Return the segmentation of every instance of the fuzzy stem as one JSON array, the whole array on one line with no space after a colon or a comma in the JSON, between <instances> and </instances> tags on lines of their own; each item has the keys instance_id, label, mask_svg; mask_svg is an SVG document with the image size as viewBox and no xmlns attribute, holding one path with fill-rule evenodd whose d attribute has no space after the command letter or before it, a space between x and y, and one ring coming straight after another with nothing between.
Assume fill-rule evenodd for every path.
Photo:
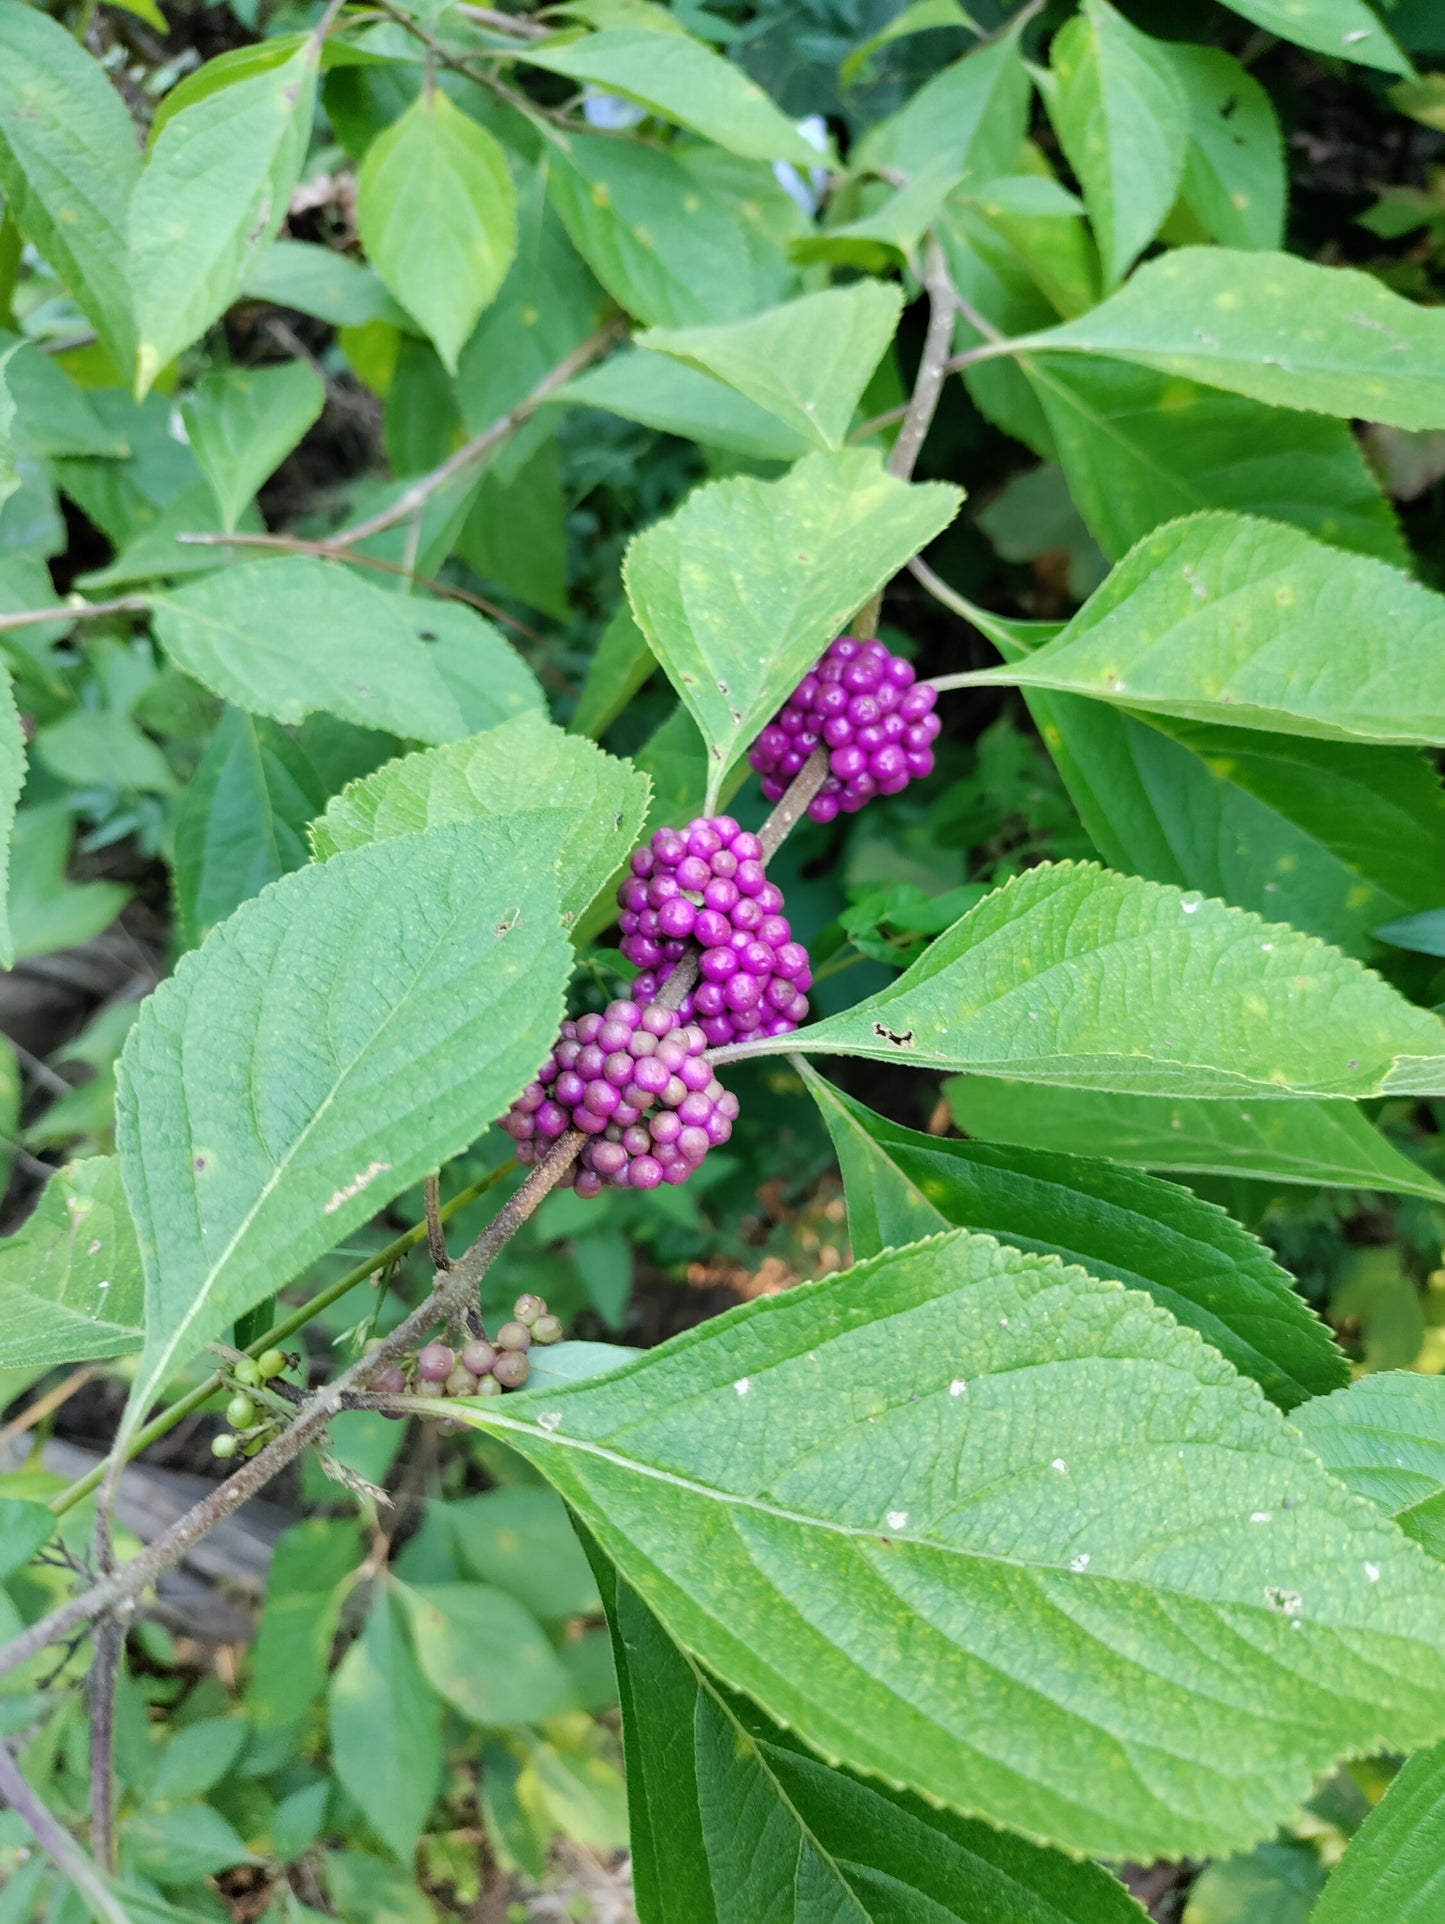
<instances>
[{"instance_id":1,"label":"fuzzy stem","mask_svg":"<svg viewBox=\"0 0 1445 1924\"><path fill-rule=\"evenodd\" d=\"M0 1797L20 1816L52 1861L106 1924L130 1924L127 1913L74 1840L27 1783L9 1746L0 1742Z\"/></svg>"}]
</instances>

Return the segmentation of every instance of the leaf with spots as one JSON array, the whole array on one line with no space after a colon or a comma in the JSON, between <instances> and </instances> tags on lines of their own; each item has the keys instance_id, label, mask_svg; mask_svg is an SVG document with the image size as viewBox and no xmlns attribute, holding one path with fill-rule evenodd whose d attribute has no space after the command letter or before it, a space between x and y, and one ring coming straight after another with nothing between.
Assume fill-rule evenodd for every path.
<instances>
[{"instance_id":1,"label":"leaf with spots","mask_svg":"<svg viewBox=\"0 0 1445 1924\"><path fill-rule=\"evenodd\" d=\"M1230 9L1256 25L1296 45L1394 74L1410 74L1410 63L1365 0L1223 0Z\"/></svg>"},{"instance_id":2,"label":"leaf with spots","mask_svg":"<svg viewBox=\"0 0 1445 1924\"><path fill-rule=\"evenodd\" d=\"M51 1177L27 1221L0 1244L0 1368L37 1370L90 1358L116 1356L142 1347L143 1289L139 1253L116 1157L97 1157L69 1164Z\"/></svg>"},{"instance_id":3,"label":"leaf with spots","mask_svg":"<svg viewBox=\"0 0 1445 1924\"><path fill-rule=\"evenodd\" d=\"M740 477L700 487L673 516L634 538L627 551L623 576L638 624L709 745L709 809L726 774L811 664L864 602L953 519L962 498L957 489L938 483L911 486L888 475L874 452L847 451L808 456L777 482Z\"/></svg>"},{"instance_id":4,"label":"leaf with spots","mask_svg":"<svg viewBox=\"0 0 1445 1924\"><path fill-rule=\"evenodd\" d=\"M286 1283L408 1187L471 1144L529 1080L556 1034L573 954L559 922L555 877L559 847L531 819L524 832L504 819L447 826L352 851L282 877L217 927L144 1004L121 1057L117 1123L121 1160L144 1263L147 1342L126 1417L128 1435L169 1375L226 1326Z\"/></svg>"},{"instance_id":5,"label":"leaf with spots","mask_svg":"<svg viewBox=\"0 0 1445 1924\"><path fill-rule=\"evenodd\" d=\"M1334 1757L1387 1744L1408 1749L1445 1729L1445 1574L1371 1507L1336 1483L1254 1384L1139 1292L959 1229L715 1318L593 1384L446 1407L519 1451L552 1482L677 1644L825 1758L1074 1852L1143 1858L1226 1852L1272 1832Z\"/></svg>"},{"instance_id":6,"label":"leaf with spots","mask_svg":"<svg viewBox=\"0 0 1445 1924\"><path fill-rule=\"evenodd\" d=\"M1445 1561L1445 1379L1409 1371L1391 1371L1368 1375L1330 1396L1312 1402L1295 1415L1297 1426L1331 1474L1389 1514L1403 1531L1438 1560Z\"/></svg>"},{"instance_id":7,"label":"leaf with spots","mask_svg":"<svg viewBox=\"0 0 1445 1924\"><path fill-rule=\"evenodd\" d=\"M1277 523L1231 514L1201 514L1170 523L1138 543L1061 633L1021 661L968 676L970 684L1016 685L1087 696L1138 711L1337 741L1445 745L1445 599L1382 562L1341 551Z\"/></svg>"},{"instance_id":8,"label":"leaf with spots","mask_svg":"<svg viewBox=\"0 0 1445 1924\"><path fill-rule=\"evenodd\" d=\"M721 1054L838 1053L1083 1089L1198 1097L1317 1095L1358 1098L1385 1093L1445 1092L1445 1022L1409 1003L1380 978L1323 942L1195 894L1076 863L1037 866L992 893L943 933L901 977L864 1002L789 1036L739 1044Z\"/></svg>"}]
</instances>

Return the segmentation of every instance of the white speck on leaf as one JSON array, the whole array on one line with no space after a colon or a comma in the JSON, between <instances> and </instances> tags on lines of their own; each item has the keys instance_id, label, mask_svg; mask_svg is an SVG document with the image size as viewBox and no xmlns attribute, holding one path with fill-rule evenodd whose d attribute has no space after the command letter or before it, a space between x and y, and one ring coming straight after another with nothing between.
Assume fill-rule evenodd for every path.
<instances>
[{"instance_id":1,"label":"white speck on leaf","mask_svg":"<svg viewBox=\"0 0 1445 1924\"><path fill-rule=\"evenodd\" d=\"M751 1387L750 1379L745 1377L736 1381L733 1386L738 1396L743 1397L747 1395Z\"/></svg>"},{"instance_id":2,"label":"white speck on leaf","mask_svg":"<svg viewBox=\"0 0 1445 1924\"><path fill-rule=\"evenodd\" d=\"M1365 1573L1371 1583L1379 1582L1381 1573L1378 1565L1367 1560L1364 1564Z\"/></svg>"},{"instance_id":3,"label":"white speck on leaf","mask_svg":"<svg viewBox=\"0 0 1445 1924\"><path fill-rule=\"evenodd\" d=\"M536 1419L539 1427L548 1433L552 1433L559 1429L563 1420L562 1412L558 1411L541 1412Z\"/></svg>"},{"instance_id":4,"label":"white speck on leaf","mask_svg":"<svg viewBox=\"0 0 1445 1924\"><path fill-rule=\"evenodd\" d=\"M87 1256L93 1256L101 1252L103 1245L100 1240L94 1240L88 1245L87 1252Z\"/></svg>"},{"instance_id":5,"label":"white speck on leaf","mask_svg":"<svg viewBox=\"0 0 1445 1924\"><path fill-rule=\"evenodd\" d=\"M889 1529L900 1530L906 1527L908 1523L908 1511L889 1510L886 1514L886 1521Z\"/></svg>"},{"instance_id":6,"label":"white speck on leaf","mask_svg":"<svg viewBox=\"0 0 1445 1924\"><path fill-rule=\"evenodd\" d=\"M1264 1592L1266 1604L1272 1609L1291 1617L1298 1617L1302 1609L1302 1598L1299 1592L1272 1585L1267 1585Z\"/></svg>"},{"instance_id":7,"label":"white speck on leaf","mask_svg":"<svg viewBox=\"0 0 1445 1924\"><path fill-rule=\"evenodd\" d=\"M1272 1513L1264 1511L1257 1511L1251 1514L1250 1521L1254 1524L1264 1524L1272 1522L1273 1518Z\"/></svg>"},{"instance_id":8,"label":"white speck on leaf","mask_svg":"<svg viewBox=\"0 0 1445 1924\"><path fill-rule=\"evenodd\" d=\"M967 1389L967 1382L961 1378L955 1378L950 1382L948 1392L951 1397L956 1397L965 1393Z\"/></svg>"},{"instance_id":9,"label":"white speck on leaf","mask_svg":"<svg viewBox=\"0 0 1445 1924\"><path fill-rule=\"evenodd\" d=\"M1089 1566L1091 1560L1090 1553L1085 1552L1078 1555L1071 1560L1069 1567L1072 1572L1081 1573Z\"/></svg>"},{"instance_id":10,"label":"white speck on leaf","mask_svg":"<svg viewBox=\"0 0 1445 1924\"><path fill-rule=\"evenodd\" d=\"M348 1183L334 1193L324 1206L324 1213L331 1214L340 1209L344 1204L363 1192L377 1176L389 1170L392 1165L388 1162L374 1160L366 1170L360 1172Z\"/></svg>"},{"instance_id":11,"label":"white speck on leaf","mask_svg":"<svg viewBox=\"0 0 1445 1924\"><path fill-rule=\"evenodd\" d=\"M1186 914L1194 914L1203 903L1204 897L1200 892L1192 891L1181 896L1180 901L1181 911Z\"/></svg>"},{"instance_id":12,"label":"white speck on leaf","mask_svg":"<svg viewBox=\"0 0 1445 1924\"><path fill-rule=\"evenodd\" d=\"M1051 1467L1061 1474L1068 1475L1068 1465L1066 1461L1059 1456L1052 1460Z\"/></svg>"}]
</instances>

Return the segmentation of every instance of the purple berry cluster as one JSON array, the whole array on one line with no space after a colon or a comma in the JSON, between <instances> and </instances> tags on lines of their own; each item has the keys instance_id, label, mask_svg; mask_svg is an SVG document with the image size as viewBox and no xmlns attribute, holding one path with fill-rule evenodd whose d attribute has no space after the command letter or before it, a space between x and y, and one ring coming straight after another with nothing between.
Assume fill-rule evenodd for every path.
<instances>
[{"instance_id":1,"label":"purple berry cluster","mask_svg":"<svg viewBox=\"0 0 1445 1924\"><path fill-rule=\"evenodd\" d=\"M662 1006L624 999L611 1002L603 1015L591 1014L564 1023L558 1045L501 1123L516 1142L518 1162L531 1163L571 1127L591 1137L578 1156L572 1187L580 1197L595 1197L606 1186L644 1190L684 1183L712 1148L728 1141L738 1110L737 1099L715 1078L702 1029Z\"/></svg>"},{"instance_id":2,"label":"purple berry cluster","mask_svg":"<svg viewBox=\"0 0 1445 1924\"><path fill-rule=\"evenodd\" d=\"M683 1019L697 1022L709 1046L720 1047L749 1035L779 1035L795 1029L807 1016L806 992L812 979L806 948L793 940L780 889L766 878L761 841L727 816L694 819L685 830L664 828L632 856L632 873L619 890L623 953L641 971L633 992L644 1000L656 995L691 941L701 949L699 983L682 1002Z\"/></svg>"},{"instance_id":3,"label":"purple berry cluster","mask_svg":"<svg viewBox=\"0 0 1445 1924\"><path fill-rule=\"evenodd\" d=\"M492 1340L475 1336L456 1350L444 1342L431 1342L420 1349L412 1361L416 1392L428 1395L489 1397L526 1386L531 1368L528 1353L534 1343L545 1346L557 1342L564 1332L561 1320L549 1312L545 1299L527 1292L516 1300L513 1317L502 1324ZM380 1371L371 1387L382 1394L405 1394L411 1387L405 1363ZM402 1420L402 1412L394 1412L396 1420Z\"/></svg>"},{"instance_id":4,"label":"purple berry cluster","mask_svg":"<svg viewBox=\"0 0 1445 1924\"><path fill-rule=\"evenodd\" d=\"M934 711L936 689L916 682L913 666L876 640L862 641L846 636L836 639L761 734L750 753L751 766L760 773L764 797L775 803L818 746L828 747L830 773L807 811L813 820L827 824L841 812L855 812L876 794L893 795L934 769L932 746L942 727Z\"/></svg>"}]
</instances>

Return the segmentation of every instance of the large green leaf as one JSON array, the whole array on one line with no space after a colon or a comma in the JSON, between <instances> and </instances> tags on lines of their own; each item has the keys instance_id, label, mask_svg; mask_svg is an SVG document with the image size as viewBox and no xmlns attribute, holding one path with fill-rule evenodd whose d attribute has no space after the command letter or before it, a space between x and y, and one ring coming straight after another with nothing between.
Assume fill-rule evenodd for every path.
<instances>
[{"instance_id":1,"label":"large green leaf","mask_svg":"<svg viewBox=\"0 0 1445 1924\"><path fill-rule=\"evenodd\" d=\"M1279 248L1282 242L1287 186L1283 137L1270 95L1240 62L1220 48L1156 42L1169 61L1187 102L1189 143L1180 197L1213 238L1227 246L1263 250Z\"/></svg>"},{"instance_id":2,"label":"large green leaf","mask_svg":"<svg viewBox=\"0 0 1445 1924\"><path fill-rule=\"evenodd\" d=\"M297 310L340 327L362 327L373 321L385 321L397 326L410 326L409 317L387 292L377 273L358 259L321 244L279 239L252 261L242 279L242 294Z\"/></svg>"},{"instance_id":3,"label":"large green leaf","mask_svg":"<svg viewBox=\"0 0 1445 1924\"><path fill-rule=\"evenodd\" d=\"M1108 286L1119 281L1161 226L1172 205L1183 171L1189 131L1188 101L1164 47L1136 29L1105 0L1084 0L1083 9L1056 35L1051 52L1052 88L1046 101L1064 150L1081 184L1098 241Z\"/></svg>"},{"instance_id":4,"label":"large green leaf","mask_svg":"<svg viewBox=\"0 0 1445 1924\"><path fill-rule=\"evenodd\" d=\"M805 167L816 165L820 156L765 92L744 71L685 34L617 26L562 44L529 45L518 49L519 57L531 64L631 99L742 157L768 161L789 161Z\"/></svg>"},{"instance_id":5,"label":"large green leaf","mask_svg":"<svg viewBox=\"0 0 1445 1924\"><path fill-rule=\"evenodd\" d=\"M671 151L624 139L568 133L564 142L555 138L548 159L548 190L574 245L610 295L634 318L654 326L683 327L742 318L787 297L794 278L779 250L757 252L738 216L737 205L702 181Z\"/></svg>"},{"instance_id":6,"label":"large green leaf","mask_svg":"<svg viewBox=\"0 0 1445 1924\"><path fill-rule=\"evenodd\" d=\"M1445 600L1383 563L1318 543L1291 527L1238 515L1204 514L1169 523L1139 543L1059 635L1016 665L980 672L978 682L1046 688L1189 719L1344 741L1445 744Z\"/></svg>"},{"instance_id":7,"label":"large green leaf","mask_svg":"<svg viewBox=\"0 0 1445 1924\"><path fill-rule=\"evenodd\" d=\"M176 1365L420 1178L468 1146L527 1082L556 1033L572 957L558 920L554 874L559 846L530 827L524 837L501 821L458 825L352 852L284 877L221 924L146 1002L121 1057L117 1137L146 1273L147 1343L128 1414L131 1426Z\"/></svg>"},{"instance_id":8,"label":"large green leaf","mask_svg":"<svg viewBox=\"0 0 1445 1924\"><path fill-rule=\"evenodd\" d=\"M914 1796L863 1781L812 1756L750 1703L721 1687L672 1640L632 1587L621 1581L597 1553L621 1693L628 1776L633 1879L641 1924L896 1924L927 1917L930 1924L973 1924L986 1918L1036 1924L1143 1924L1140 1908L1101 1867L1073 1862L992 1827L935 1809Z\"/></svg>"},{"instance_id":9,"label":"large green leaf","mask_svg":"<svg viewBox=\"0 0 1445 1924\"><path fill-rule=\"evenodd\" d=\"M0 6L0 185L17 226L65 281L122 373L128 376L134 363L135 341L126 268L128 201L140 172L140 157L131 117L107 74L59 22L29 5Z\"/></svg>"},{"instance_id":10,"label":"large green leaf","mask_svg":"<svg viewBox=\"0 0 1445 1924\"><path fill-rule=\"evenodd\" d=\"M311 831L314 850L323 861L341 851L450 823L541 812L539 826L556 837L559 854L558 886L564 924L571 927L631 851L647 813L650 784L630 763L606 754L585 738L565 733L540 716L525 715L478 736L395 760L337 795Z\"/></svg>"},{"instance_id":11,"label":"large green leaf","mask_svg":"<svg viewBox=\"0 0 1445 1924\"><path fill-rule=\"evenodd\" d=\"M648 330L638 337L639 346L669 355L739 391L795 430L808 444L840 449L863 392L896 331L903 299L899 288L865 278L852 285L806 295L750 319L719 326Z\"/></svg>"},{"instance_id":12,"label":"large green leaf","mask_svg":"<svg viewBox=\"0 0 1445 1924\"><path fill-rule=\"evenodd\" d=\"M1354 269L1327 267L1284 254L1209 247L1176 249L1141 267L1109 301L1031 343L1136 361L1278 405L1385 422L1412 429L1445 427L1445 313L1406 301L1374 277Z\"/></svg>"},{"instance_id":13,"label":"large green leaf","mask_svg":"<svg viewBox=\"0 0 1445 1924\"><path fill-rule=\"evenodd\" d=\"M311 558L287 557L240 563L156 597L156 635L177 664L224 698L247 710L291 724L318 710L372 728L437 744L470 733L464 712L423 637L443 621L463 621L473 631L482 674L505 673L505 645L483 618L459 609L379 589L343 568Z\"/></svg>"},{"instance_id":14,"label":"large green leaf","mask_svg":"<svg viewBox=\"0 0 1445 1924\"><path fill-rule=\"evenodd\" d=\"M390 1579L377 1587L363 1632L347 1652L331 1680L328 1697L332 1768L371 1826L404 1865L411 1867L415 1848L442 1781L441 1708L410 1647L400 1605Z\"/></svg>"},{"instance_id":15,"label":"large green leaf","mask_svg":"<svg viewBox=\"0 0 1445 1924\"><path fill-rule=\"evenodd\" d=\"M1009 31L949 65L926 81L900 110L867 130L849 156L855 169L896 170L910 176L931 165L945 162L958 177L983 180L1013 172L1026 131L1031 90L1016 31Z\"/></svg>"},{"instance_id":16,"label":"large green leaf","mask_svg":"<svg viewBox=\"0 0 1445 1924\"><path fill-rule=\"evenodd\" d=\"M1382 25L1377 14L1362 0L1223 0L1229 8L1259 26L1297 45L1399 75L1411 73L1410 63Z\"/></svg>"},{"instance_id":17,"label":"large green leaf","mask_svg":"<svg viewBox=\"0 0 1445 1924\"><path fill-rule=\"evenodd\" d=\"M752 399L684 363L640 352L622 351L571 381L555 397L558 404L580 404L595 407L687 439L758 460L792 462L815 448L816 436L800 434Z\"/></svg>"},{"instance_id":18,"label":"large green leaf","mask_svg":"<svg viewBox=\"0 0 1445 1924\"><path fill-rule=\"evenodd\" d=\"M809 666L863 602L948 524L960 503L959 491L943 484L908 485L886 475L878 455L862 450L809 456L776 483L740 477L699 488L674 515L633 539L624 561L624 581L640 628L704 734L712 760L711 793Z\"/></svg>"},{"instance_id":19,"label":"large green leaf","mask_svg":"<svg viewBox=\"0 0 1445 1924\"><path fill-rule=\"evenodd\" d=\"M116 1157L98 1157L69 1164L51 1177L25 1225L0 1243L0 1367L42 1369L61 1363L119 1355L142 1347L143 1293L140 1259Z\"/></svg>"},{"instance_id":20,"label":"large green leaf","mask_svg":"<svg viewBox=\"0 0 1445 1924\"><path fill-rule=\"evenodd\" d=\"M1331 1875L1310 1919L1313 1924L1430 1924L1441 1916L1445 1891L1445 1743L1416 1753L1406 1762L1382 1800L1370 1814Z\"/></svg>"},{"instance_id":21,"label":"large green leaf","mask_svg":"<svg viewBox=\"0 0 1445 1924\"><path fill-rule=\"evenodd\" d=\"M397 1595L406 1609L419 1662L432 1687L473 1722L483 1725L532 1723L577 1707L571 1678L536 1620L514 1597L487 1584L452 1582L420 1586L396 1585Z\"/></svg>"},{"instance_id":22,"label":"large green leaf","mask_svg":"<svg viewBox=\"0 0 1445 1924\"><path fill-rule=\"evenodd\" d=\"M138 334L137 389L143 395L172 356L198 338L232 302L252 261L274 238L286 215L310 136L319 44L310 39L280 65L239 80L184 107L163 125L130 199L128 271Z\"/></svg>"},{"instance_id":23,"label":"large green leaf","mask_svg":"<svg viewBox=\"0 0 1445 1924\"><path fill-rule=\"evenodd\" d=\"M576 709L569 724L570 731L597 739L607 730L656 671L657 662L625 602L620 603L596 644Z\"/></svg>"},{"instance_id":24,"label":"large green leaf","mask_svg":"<svg viewBox=\"0 0 1445 1924\"><path fill-rule=\"evenodd\" d=\"M189 442L214 491L225 530L234 530L242 510L319 417L325 401L325 384L306 361L295 360L272 367L224 369L205 376L181 411Z\"/></svg>"},{"instance_id":25,"label":"large green leaf","mask_svg":"<svg viewBox=\"0 0 1445 1924\"><path fill-rule=\"evenodd\" d=\"M904 974L875 996L792 1036L733 1046L748 1055L790 1051L836 1053L1136 1095L1279 1097L1294 1094L1352 1097L1445 1089L1445 1023L1408 1003L1377 976L1315 939L1201 896L1085 865L1036 866L992 893L938 938Z\"/></svg>"},{"instance_id":26,"label":"large green leaf","mask_svg":"<svg viewBox=\"0 0 1445 1924\"><path fill-rule=\"evenodd\" d=\"M1085 698L1030 691L1029 706L1094 844L1112 867L1221 898L1327 940L1357 956L1374 952L1373 934L1384 920L1438 899L1445 862L1445 791L1426 759L1413 750L1339 743L1134 715Z\"/></svg>"},{"instance_id":27,"label":"large green leaf","mask_svg":"<svg viewBox=\"0 0 1445 1924\"><path fill-rule=\"evenodd\" d=\"M194 946L241 904L284 874L303 866L310 857L305 826L326 806L326 788L299 743L276 723L228 706L187 788L176 816L173 876L181 936L186 946Z\"/></svg>"},{"instance_id":28,"label":"large green leaf","mask_svg":"<svg viewBox=\"0 0 1445 1924\"><path fill-rule=\"evenodd\" d=\"M1445 1561L1445 1379L1403 1371L1369 1374L1347 1388L1314 1402L1296 1413L1295 1424L1332 1475L1386 1512L1409 1535L1438 1560Z\"/></svg>"},{"instance_id":29,"label":"large green leaf","mask_svg":"<svg viewBox=\"0 0 1445 1924\"><path fill-rule=\"evenodd\" d=\"M1040 403L1078 510L1105 551L1114 560L1162 523L1206 509L1235 510L1287 523L1336 546L1406 566L1410 560L1394 514L1348 425L1328 417L1273 407L1152 369L1109 359L1040 354L1021 357L1020 365Z\"/></svg>"},{"instance_id":30,"label":"large green leaf","mask_svg":"<svg viewBox=\"0 0 1445 1924\"><path fill-rule=\"evenodd\" d=\"M1057 1256L1144 1292L1210 1343L1284 1410L1337 1388L1347 1379L1347 1363L1320 1322L1256 1238L1220 1210L1179 1186L1095 1159L933 1137L900 1127L808 1072L805 1077L832 1135L844 1180L851 1250L858 1260L954 1226L983 1231L1017 1247Z\"/></svg>"},{"instance_id":31,"label":"large green leaf","mask_svg":"<svg viewBox=\"0 0 1445 1924\"><path fill-rule=\"evenodd\" d=\"M1445 1575L1374 1510L1336 1484L1255 1386L1145 1297L1061 1264L960 1230L717 1318L593 1384L447 1408L519 1449L556 1486L677 1642L827 1758L1077 1852L1145 1857L1215 1852L1253 1841L1291 1811L1332 1756L1385 1743L1409 1747L1445 1728Z\"/></svg>"},{"instance_id":32,"label":"large green leaf","mask_svg":"<svg viewBox=\"0 0 1445 1924\"><path fill-rule=\"evenodd\" d=\"M493 135L429 83L406 112L369 146L358 179L357 221L367 254L389 291L425 329L449 371L456 372L459 355L485 306L497 295L517 250L517 205L505 153Z\"/></svg>"},{"instance_id":33,"label":"large green leaf","mask_svg":"<svg viewBox=\"0 0 1445 1924\"><path fill-rule=\"evenodd\" d=\"M1445 1188L1392 1146L1353 1103L1288 1101L1247 1104L1055 1089L990 1077L962 1076L943 1085L957 1123L974 1136L1048 1150L1104 1156L1116 1161L1228 1177L1246 1176L1276 1183L1376 1190L1445 1202Z\"/></svg>"}]
</instances>

